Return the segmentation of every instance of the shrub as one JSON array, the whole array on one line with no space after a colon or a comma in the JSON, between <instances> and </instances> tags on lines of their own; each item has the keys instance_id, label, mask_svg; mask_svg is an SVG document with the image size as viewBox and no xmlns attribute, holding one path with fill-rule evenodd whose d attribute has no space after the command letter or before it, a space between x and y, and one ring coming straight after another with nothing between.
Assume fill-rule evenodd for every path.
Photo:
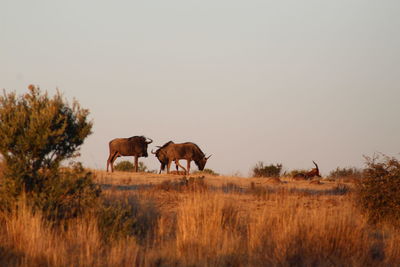
<instances>
[{"instance_id":1,"label":"shrub","mask_svg":"<svg viewBox=\"0 0 400 267\"><path fill-rule=\"evenodd\" d=\"M293 177L298 174L303 173L303 174L308 172L308 170L300 169L295 169L291 171L287 174L287 176L292 177Z\"/></svg>"},{"instance_id":2,"label":"shrub","mask_svg":"<svg viewBox=\"0 0 400 267\"><path fill-rule=\"evenodd\" d=\"M129 161L122 161L118 163L114 166L114 167L115 170L119 171L130 172L134 170L134 164Z\"/></svg>"},{"instance_id":3,"label":"shrub","mask_svg":"<svg viewBox=\"0 0 400 267\"><path fill-rule=\"evenodd\" d=\"M361 178L362 174L362 171L356 168L343 168L337 167L337 168L329 173L328 178L338 179L339 178Z\"/></svg>"},{"instance_id":4,"label":"shrub","mask_svg":"<svg viewBox=\"0 0 400 267\"><path fill-rule=\"evenodd\" d=\"M99 191L93 184L91 174L85 172L81 166L75 167L63 172L60 167L62 162L78 155L77 151L83 143L85 138L91 133L92 123L88 121L89 111L81 108L76 100L71 107L63 98L59 92L52 98L35 86L30 85L28 93L18 96L14 93L5 93L0 98L0 151L5 165L3 178L0 189L1 208L5 209L22 194L26 194L28 203L32 204L34 208L39 208L50 213L50 217L68 216L79 213L90 200L98 196Z\"/></svg>"},{"instance_id":5,"label":"shrub","mask_svg":"<svg viewBox=\"0 0 400 267\"><path fill-rule=\"evenodd\" d=\"M367 167L364 172L362 178L357 185L357 199L359 204L362 209L368 216L371 222L375 223L383 221L386 221L396 225L400 225L400 162L395 158L382 155L384 156L365 157Z\"/></svg>"},{"instance_id":6,"label":"shrub","mask_svg":"<svg viewBox=\"0 0 400 267\"><path fill-rule=\"evenodd\" d=\"M32 198L34 202L34 207L41 208L47 219L54 221L58 221L62 219L67 219L75 217L85 212L88 207L93 207L101 192L100 187L94 184L92 173L85 171L80 163L77 163L53 177L58 181L53 180L44 186L45 192L38 195L33 193Z\"/></svg>"},{"instance_id":7,"label":"shrub","mask_svg":"<svg viewBox=\"0 0 400 267\"><path fill-rule=\"evenodd\" d=\"M114 169L118 171L131 172L134 170L134 164L129 161L122 161L115 165ZM147 166L142 162L139 162L138 165L138 171L141 172L147 172L148 170Z\"/></svg>"},{"instance_id":8,"label":"shrub","mask_svg":"<svg viewBox=\"0 0 400 267\"><path fill-rule=\"evenodd\" d=\"M195 174L203 174L203 175L205 174L215 176L219 176L219 173L216 173L215 171L211 169L206 168L202 171L196 171L192 173Z\"/></svg>"},{"instance_id":9,"label":"shrub","mask_svg":"<svg viewBox=\"0 0 400 267\"><path fill-rule=\"evenodd\" d=\"M130 236L134 236L140 241L144 240L154 229L157 223L159 216L159 212L151 202L143 203L134 197L129 197L122 199L114 199L106 198L97 210L98 226L101 234L105 242L109 241L116 240Z\"/></svg>"},{"instance_id":10,"label":"shrub","mask_svg":"<svg viewBox=\"0 0 400 267\"><path fill-rule=\"evenodd\" d=\"M279 177L282 169L282 164L275 164L277 165L271 164L265 167L263 162L258 162L254 168L253 167L253 172L252 176L255 177Z\"/></svg>"}]
</instances>

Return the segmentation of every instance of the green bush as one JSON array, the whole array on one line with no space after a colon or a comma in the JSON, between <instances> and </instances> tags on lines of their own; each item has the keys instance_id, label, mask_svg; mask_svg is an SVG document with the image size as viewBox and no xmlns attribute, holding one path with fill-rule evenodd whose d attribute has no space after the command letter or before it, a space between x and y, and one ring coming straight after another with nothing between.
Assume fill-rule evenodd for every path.
<instances>
[{"instance_id":1,"label":"green bush","mask_svg":"<svg viewBox=\"0 0 400 267\"><path fill-rule=\"evenodd\" d=\"M368 216L371 222L375 223L384 221L389 222L400 227L400 162L395 158L382 155L384 156L365 157L367 168L364 170L362 178L357 185L357 199L359 204L362 209Z\"/></svg>"},{"instance_id":2,"label":"green bush","mask_svg":"<svg viewBox=\"0 0 400 267\"><path fill-rule=\"evenodd\" d=\"M129 161L122 161L118 163L114 166L114 170L121 171L130 172L128 171L133 171L134 169L134 164Z\"/></svg>"},{"instance_id":3,"label":"green bush","mask_svg":"<svg viewBox=\"0 0 400 267\"><path fill-rule=\"evenodd\" d=\"M252 176L255 177L280 177L280 175L282 168L282 164L278 164L274 165L275 164L266 165L265 166L263 162L258 162L255 167L254 166L252 172L253 172Z\"/></svg>"},{"instance_id":4,"label":"green bush","mask_svg":"<svg viewBox=\"0 0 400 267\"><path fill-rule=\"evenodd\" d=\"M108 198L104 199L102 203L97 210L98 226L101 234L106 242L123 238L133 236L139 241L143 241L149 235L153 233L158 219L160 215L153 203L149 202L143 203L134 197L129 197L122 199L114 199Z\"/></svg>"},{"instance_id":5,"label":"green bush","mask_svg":"<svg viewBox=\"0 0 400 267\"><path fill-rule=\"evenodd\" d=\"M85 138L91 133L92 123L88 121L89 111L80 107L79 103L75 101L71 106L65 101L60 93L51 98L46 93L42 93L39 88L30 85L28 93L18 96L13 92L9 93L4 92L0 99L0 151L5 165L0 190L1 209L7 209L19 196L26 194L28 203L35 208L40 208L51 218L69 217L80 213L88 203L99 195L99 189L93 184L91 174L84 171L80 166L62 170L60 167L62 162L75 157Z\"/></svg>"},{"instance_id":6,"label":"green bush","mask_svg":"<svg viewBox=\"0 0 400 267\"><path fill-rule=\"evenodd\" d=\"M40 194L33 194L32 199L34 202L34 207L41 208L48 220L57 221L64 219L72 218L84 213L88 208L94 206L101 192L99 186L95 185L93 181L93 177L92 173L85 171L80 164L78 163L65 170L53 178L58 180L56 181L52 180L44 186L44 192Z\"/></svg>"},{"instance_id":7,"label":"green bush","mask_svg":"<svg viewBox=\"0 0 400 267\"><path fill-rule=\"evenodd\" d=\"M338 179L339 178L361 178L362 174L362 171L356 168L343 168L337 167L337 168L329 173L328 178Z\"/></svg>"},{"instance_id":8,"label":"green bush","mask_svg":"<svg viewBox=\"0 0 400 267\"><path fill-rule=\"evenodd\" d=\"M122 161L115 165L114 169L118 171L131 172L134 170L134 166L132 162L128 161ZM141 172L147 172L148 170L147 166L142 162L139 162L138 165L138 171Z\"/></svg>"},{"instance_id":9,"label":"green bush","mask_svg":"<svg viewBox=\"0 0 400 267\"><path fill-rule=\"evenodd\" d=\"M192 173L195 174L203 174L203 175L205 174L215 176L219 176L219 173L217 173L211 169L205 168L204 170L200 171L199 170Z\"/></svg>"}]
</instances>

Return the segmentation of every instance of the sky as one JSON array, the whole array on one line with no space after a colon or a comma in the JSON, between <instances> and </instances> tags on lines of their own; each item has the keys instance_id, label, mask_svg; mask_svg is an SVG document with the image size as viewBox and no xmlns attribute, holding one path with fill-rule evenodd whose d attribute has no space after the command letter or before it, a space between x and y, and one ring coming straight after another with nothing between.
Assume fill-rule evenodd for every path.
<instances>
[{"instance_id":1,"label":"sky","mask_svg":"<svg viewBox=\"0 0 400 267\"><path fill-rule=\"evenodd\" d=\"M108 155L108 142L114 138L144 135L155 140L148 150L172 140L177 143L189 141L196 142L207 155L213 154L206 166L221 174L249 176L253 166L260 161L269 164L282 163L285 170L314 168L313 160L318 163L321 173L325 175L337 167L364 167L364 156L382 153L400 158L400 15L400 1L345 0L329 1L314 0L294 1L177 0L165 1L110 1L0 0L0 88L20 94L25 93L29 84L34 84L53 95L58 88L69 101L78 100L81 106L90 110L90 120L94 123L93 132L82 146L80 160L89 168L105 169ZM151 169L159 169L159 161L149 153L150 157L140 159Z\"/></svg>"}]
</instances>

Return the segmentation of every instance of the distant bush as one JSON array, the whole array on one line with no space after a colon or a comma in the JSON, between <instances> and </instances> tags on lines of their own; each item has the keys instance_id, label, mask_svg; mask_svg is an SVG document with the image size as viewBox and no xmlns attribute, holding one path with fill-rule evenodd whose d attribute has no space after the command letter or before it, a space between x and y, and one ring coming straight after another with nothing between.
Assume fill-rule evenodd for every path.
<instances>
[{"instance_id":1,"label":"distant bush","mask_svg":"<svg viewBox=\"0 0 400 267\"><path fill-rule=\"evenodd\" d=\"M0 98L0 151L5 166L0 187L0 195L1 209L6 210L12 206L20 196L25 195L28 203L35 209L42 209L48 218L54 219L75 216L84 210L87 205L91 205L93 199L97 198L100 191L93 183L91 174L87 172L78 164L63 171L60 167L62 162L78 155L77 151L91 131L92 123L88 121L89 111L81 108L76 100L71 107L58 92L52 99L46 93L42 93L39 88L30 84L28 93L18 96L14 93L5 93Z\"/></svg>"},{"instance_id":2,"label":"distant bush","mask_svg":"<svg viewBox=\"0 0 400 267\"><path fill-rule=\"evenodd\" d=\"M337 168L329 173L328 178L336 179L341 178L361 178L362 174L362 171L356 168L343 168L337 167Z\"/></svg>"},{"instance_id":3,"label":"distant bush","mask_svg":"<svg viewBox=\"0 0 400 267\"><path fill-rule=\"evenodd\" d=\"M132 162L128 161L122 161L115 165L114 169L118 171L131 172L134 170L134 166ZM138 165L138 171L141 172L147 172L148 170L147 166L142 162L139 162Z\"/></svg>"},{"instance_id":4,"label":"distant bush","mask_svg":"<svg viewBox=\"0 0 400 267\"><path fill-rule=\"evenodd\" d=\"M220 175L211 169L206 168L202 171L196 171L192 173L195 174L206 174L214 176L218 176Z\"/></svg>"},{"instance_id":5,"label":"distant bush","mask_svg":"<svg viewBox=\"0 0 400 267\"><path fill-rule=\"evenodd\" d=\"M127 172L135 170L134 169L134 164L129 161L122 161L118 163L114 166L114 170L119 171L123 171Z\"/></svg>"},{"instance_id":6,"label":"distant bush","mask_svg":"<svg viewBox=\"0 0 400 267\"><path fill-rule=\"evenodd\" d=\"M263 162L258 162L253 168L252 173L253 171L252 176L255 177L280 177L280 175L282 168L282 164L278 164L274 165L275 164L266 165L265 166Z\"/></svg>"},{"instance_id":7,"label":"distant bush","mask_svg":"<svg viewBox=\"0 0 400 267\"><path fill-rule=\"evenodd\" d=\"M300 169L293 169L295 170L291 170L289 173L285 174L289 177L294 177L295 175L303 173L303 174L308 172L308 170Z\"/></svg>"},{"instance_id":8,"label":"distant bush","mask_svg":"<svg viewBox=\"0 0 400 267\"><path fill-rule=\"evenodd\" d=\"M367 214L371 222L375 223L385 221L400 226L400 163L396 158L385 156L365 157L367 167L364 172L362 178L357 185L357 199L360 206Z\"/></svg>"}]
</instances>

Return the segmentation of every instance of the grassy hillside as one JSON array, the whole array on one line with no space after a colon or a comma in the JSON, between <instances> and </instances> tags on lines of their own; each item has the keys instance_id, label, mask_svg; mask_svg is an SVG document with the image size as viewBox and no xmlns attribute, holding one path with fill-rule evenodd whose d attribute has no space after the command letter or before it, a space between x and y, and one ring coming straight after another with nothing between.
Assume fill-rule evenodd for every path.
<instances>
[{"instance_id":1,"label":"grassy hillside","mask_svg":"<svg viewBox=\"0 0 400 267\"><path fill-rule=\"evenodd\" d=\"M217 176L190 176L188 180L176 175L116 172L112 174L95 170L96 181L103 189L103 200L112 203L121 203L135 210L133 224L122 224L114 228L101 228L108 220L100 220L92 211L77 219L69 220L64 227L51 227L45 224L40 213L33 214L21 207L12 216L2 217L0 235L0 265L5 266L211 266L388 266L397 264L400 259L400 232L388 226L371 226L353 203L352 183L296 181L289 179L244 178ZM116 238L105 239L104 229L116 232L126 230Z\"/></svg>"}]
</instances>

